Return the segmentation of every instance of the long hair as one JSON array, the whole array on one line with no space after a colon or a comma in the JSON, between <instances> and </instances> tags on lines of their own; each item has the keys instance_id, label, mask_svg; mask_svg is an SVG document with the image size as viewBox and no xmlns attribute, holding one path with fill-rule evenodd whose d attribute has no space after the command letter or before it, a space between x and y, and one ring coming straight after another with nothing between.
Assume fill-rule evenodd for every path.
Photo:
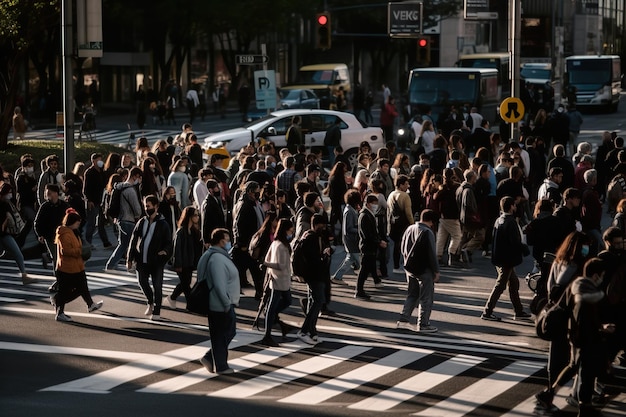
<instances>
[{"instance_id":1,"label":"long hair","mask_svg":"<svg viewBox=\"0 0 626 417\"><path fill-rule=\"evenodd\" d=\"M186 206L183 210L179 219L178 224L178 228L186 228L190 226L194 229L198 229L197 225L194 225L192 221L193 217L196 213L199 214L198 210L192 206Z\"/></svg>"},{"instance_id":2,"label":"long hair","mask_svg":"<svg viewBox=\"0 0 626 417\"><path fill-rule=\"evenodd\" d=\"M266 216L261 226L258 231L258 233L262 236L268 236L273 232L272 228L275 220L276 222L277 216L276 212L272 211L268 211L267 213L266 211Z\"/></svg>"},{"instance_id":3,"label":"long hair","mask_svg":"<svg viewBox=\"0 0 626 417\"><path fill-rule=\"evenodd\" d=\"M582 269L586 259L581 254L581 249L583 245L590 245L591 241L590 237L586 233L576 231L569 234L565 239L558 249L556 255L554 262L557 263L563 263L568 264L575 263L579 269Z\"/></svg>"},{"instance_id":4,"label":"long hair","mask_svg":"<svg viewBox=\"0 0 626 417\"><path fill-rule=\"evenodd\" d=\"M277 240L284 244L288 249L291 254L291 246L288 238L287 237L287 232L295 226L292 221L288 219L283 218L279 220L275 234L275 240Z\"/></svg>"}]
</instances>

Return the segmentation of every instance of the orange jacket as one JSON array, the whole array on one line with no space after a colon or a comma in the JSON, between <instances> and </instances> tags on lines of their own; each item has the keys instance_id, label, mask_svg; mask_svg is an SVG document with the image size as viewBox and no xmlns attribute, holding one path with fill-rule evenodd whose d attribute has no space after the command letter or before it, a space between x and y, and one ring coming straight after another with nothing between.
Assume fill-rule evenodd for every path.
<instances>
[{"instance_id":1,"label":"orange jacket","mask_svg":"<svg viewBox=\"0 0 626 417\"><path fill-rule=\"evenodd\" d=\"M57 269L62 272L69 273L77 273L82 271L85 269L82 257L82 243L80 237L75 234L73 230L65 226L59 226L56 232L55 243L57 246Z\"/></svg>"}]
</instances>

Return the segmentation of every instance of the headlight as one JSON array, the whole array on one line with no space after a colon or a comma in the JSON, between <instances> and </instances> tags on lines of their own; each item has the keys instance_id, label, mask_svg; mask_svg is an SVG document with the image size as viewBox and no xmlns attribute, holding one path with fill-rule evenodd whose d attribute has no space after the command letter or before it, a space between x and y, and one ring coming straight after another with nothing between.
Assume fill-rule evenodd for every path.
<instances>
[{"instance_id":1,"label":"headlight","mask_svg":"<svg viewBox=\"0 0 626 417\"><path fill-rule=\"evenodd\" d=\"M405 134L405 130L403 128L399 128L397 132L398 136L403 136Z\"/></svg>"}]
</instances>

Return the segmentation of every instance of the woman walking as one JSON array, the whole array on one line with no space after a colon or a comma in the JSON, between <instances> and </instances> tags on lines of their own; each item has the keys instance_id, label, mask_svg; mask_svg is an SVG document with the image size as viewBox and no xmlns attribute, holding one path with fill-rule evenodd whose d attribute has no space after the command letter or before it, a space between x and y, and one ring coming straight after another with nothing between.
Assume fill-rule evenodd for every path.
<instances>
[{"instance_id":1,"label":"woman walking","mask_svg":"<svg viewBox=\"0 0 626 417\"><path fill-rule=\"evenodd\" d=\"M290 327L278 319L278 314L290 306L292 297L291 296L290 288L292 272L291 263L291 251L290 242L293 236L294 230L294 225L289 219L280 219L278 225L273 241L264 259L264 264L268 270L267 278L269 281L268 286L270 294L267 308L265 328L265 335L261 342L262 344L273 347L278 346L278 343L272 338L271 333L273 325L277 320L280 325L283 335L287 333Z\"/></svg>"},{"instance_id":2,"label":"woman walking","mask_svg":"<svg viewBox=\"0 0 626 417\"><path fill-rule=\"evenodd\" d=\"M179 221L174 240L174 248L173 267L180 280L167 300L172 310L177 308L176 300L182 292L187 299L190 289L193 270L195 270L203 251L202 239L199 227L199 212L192 206L187 206L183 211Z\"/></svg>"},{"instance_id":3,"label":"woman walking","mask_svg":"<svg viewBox=\"0 0 626 417\"><path fill-rule=\"evenodd\" d=\"M55 239L57 247L57 262L55 272L59 291L50 298L56 309L56 321L65 322L71 322L72 318L64 313L64 308L66 304L81 296L87 305L89 313L102 308L103 301L94 302L89 291L82 253L82 244L79 232L81 217L74 209L68 208L61 224L57 229Z\"/></svg>"}]
</instances>

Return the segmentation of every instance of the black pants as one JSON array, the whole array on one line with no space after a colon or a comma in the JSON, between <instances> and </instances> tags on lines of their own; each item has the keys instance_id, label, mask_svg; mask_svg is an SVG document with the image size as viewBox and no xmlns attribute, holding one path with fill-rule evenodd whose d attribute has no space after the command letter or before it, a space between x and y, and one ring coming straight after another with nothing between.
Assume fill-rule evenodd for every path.
<instances>
[{"instance_id":1,"label":"black pants","mask_svg":"<svg viewBox=\"0 0 626 417\"><path fill-rule=\"evenodd\" d=\"M255 297L262 298L263 290L263 272L260 268L258 263L250 256L247 250L242 250L239 248L233 248L232 254L233 261L237 267L239 274L241 288L249 286L247 278L246 271L249 269L254 283L255 293Z\"/></svg>"},{"instance_id":2,"label":"black pants","mask_svg":"<svg viewBox=\"0 0 626 417\"><path fill-rule=\"evenodd\" d=\"M177 273L180 280L181 281L177 284L170 297L172 300L176 300L181 293L187 298L190 291L191 287L192 274L194 269L193 267L182 267L182 271Z\"/></svg>"},{"instance_id":3,"label":"black pants","mask_svg":"<svg viewBox=\"0 0 626 417\"><path fill-rule=\"evenodd\" d=\"M364 292L364 284L368 276L371 275L376 283L380 282L380 277L377 276L376 267L376 253L369 254L361 253L361 268L357 277L357 286L356 293L359 294Z\"/></svg>"},{"instance_id":4,"label":"black pants","mask_svg":"<svg viewBox=\"0 0 626 417\"><path fill-rule=\"evenodd\" d=\"M65 304L69 303L79 297L82 297L88 307L93 304L93 300L90 294L88 287L86 274L84 270L77 273L68 273L57 270L55 274L58 284L58 292L53 296L58 313L63 313Z\"/></svg>"}]
</instances>

